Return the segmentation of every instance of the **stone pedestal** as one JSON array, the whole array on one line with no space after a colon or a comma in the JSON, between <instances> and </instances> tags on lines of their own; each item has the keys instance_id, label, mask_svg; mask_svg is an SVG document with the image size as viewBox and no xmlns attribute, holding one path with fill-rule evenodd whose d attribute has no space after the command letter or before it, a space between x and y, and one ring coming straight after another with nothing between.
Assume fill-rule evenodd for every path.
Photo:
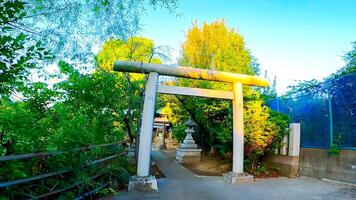
<instances>
[{"instance_id":1,"label":"stone pedestal","mask_svg":"<svg viewBox=\"0 0 356 200\"><path fill-rule=\"evenodd\" d=\"M178 148L176 154L176 160L177 160L181 163L187 163L200 162L201 160L201 149L186 149Z\"/></svg>"},{"instance_id":2,"label":"stone pedestal","mask_svg":"<svg viewBox=\"0 0 356 200\"><path fill-rule=\"evenodd\" d=\"M160 149L166 149L167 148L165 142L165 135L164 131L163 131L159 133L158 139L160 142L159 141L160 147ZM164 129L163 127L162 131Z\"/></svg>"},{"instance_id":3,"label":"stone pedestal","mask_svg":"<svg viewBox=\"0 0 356 200\"><path fill-rule=\"evenodd\" d=\"M237 184L250 183L254 183L254 177L251 175L245 172L239 173L232 172L228 172L228 173L223 174L224 181L230 184Z\"/></svg>"},{"instance_id":4,"label":"stone pedestal","mask_svg":"<svg viewBox=\"0 0 356 200\"><path fill-rule=\"evenodd\" d=\"M129 192L134 191L144 192L153 191L158 191L157 182L155 176L140 177L138 176L131 176L129 180L128 190Z\"/></svg>"},{"instance_id":5,"label":"stone pedestal","mask_svg":"<svg viewBox=\"0 0 356 200\"><path fill-rule=\"evenodd\" d=\"M176 159L181 163L186 163L197 162L201 161L201 149L198 149L197 144L195 144L195 142L191 134L195 131L194 130L193 128L188 128L184 131L187 133L186 137L177 150L176 155Z\"/></svg>"}]
</instances>

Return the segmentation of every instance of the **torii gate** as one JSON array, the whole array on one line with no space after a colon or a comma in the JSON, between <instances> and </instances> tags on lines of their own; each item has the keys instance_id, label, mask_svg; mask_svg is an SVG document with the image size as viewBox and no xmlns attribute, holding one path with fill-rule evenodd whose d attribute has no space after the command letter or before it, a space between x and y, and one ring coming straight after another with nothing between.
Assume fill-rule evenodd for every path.
<instances>
[{"instance_id":1,"label":"torii gate","mask_svg":"<svg viewBox=\"0 0 356 200\"><path fill-rule=\"evenodd\" d=\"M264 87L268 85L268 80L259 77L247 75L188 67L145 63L136 62L116 61L114 64L114 70L123 72L142 73L148 74L148 80L145 87L145 93L140 134L140 141L137 168L137 175L130 178L129 185L129 191L136 190L141 191L158 190L156 178L149 173L151 153L152 135L156 97L156 93L185 95L226 99L233 100L233 165L232 172L224 175L225 182L233 183L253 177L243 172L244 141L243 106L243 99L242 84ZM233 87L233 91L222 91L206 89L183 87L174 86L158 85L159 75L215 81L221 82L232 83Z\"/></svg>"}]
</instances>

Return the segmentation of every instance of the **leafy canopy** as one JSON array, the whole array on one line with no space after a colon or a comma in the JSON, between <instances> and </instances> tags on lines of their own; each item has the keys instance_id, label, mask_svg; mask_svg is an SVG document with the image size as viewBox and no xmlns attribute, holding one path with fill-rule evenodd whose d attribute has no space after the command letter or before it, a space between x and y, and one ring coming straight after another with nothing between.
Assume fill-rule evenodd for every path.
<instances>
[{"instance_id":1,"label":"leafy canopy","mask_svg":"<svg viewBox=\"0 0 356 200\"><path fill-rule=\"evenodd\" d=\"M139 37L130 37L128 40L112 39L107 40L103 45L99 53L96 58L100 68L106 71L111 72L113 71L113 63L118 60L125 61L133 61L149 63L161 63L160 59L155 55L157 53L155 52L156 48L152 40L147 38Z\"/></svg>"},{"instance_id":2,"label":"leafy canopy","mask_svg":"<svg viewBox=\"0 0 356 200\"><path fill-rule=\"evenodd\" d=\"M207 69L247 74L254 74L255 72L251 65L252 58L249 52L245 47L243 37L234 30L227 27L224 20L218 20L210 24L206 23L203 23L202 27L199 27L197 22L194 23L192 28L189 29L186 35L186 40L183 44L183 57L181 61L182 64L195 67Z\"/></svg>"},{"instance_id":3,"label":"leafy canopy","mask_svg":"<svg viewBox=\"0 0 356 200\"><path fill-rule=\"evenodd\" d=\"M158 63L162 63L158 55L160 55L159 48L155 46L151 39L140 37L131 37L126 40L114 39L110 39L105 42L96 58L99 69L108 73L113 73L113 63L118 60ZM120 85L120 90L126 94L122 99L121 103L125 108L121 114L131 144L133 142L135 133L138 127L139 114L141 107L144 83L144 75L140 74L116 73L117 79L124 81L125 84Z\"/></svg>"},{"instance_id":4,"label":"leafy canopy","mask_svg":"<svg viewBox=\"0 0 356 200\"><path fill-rule=\"evenodd\" d=\"M29 74L32 69L38 68L38 62L45 59L51 59L52 57L39 41L31 40L25 33L16 31L12 24L17 23L25 17L24 7L26 3L16 0L14 1L1 1L0 4L0 72L0 96L5 95L9 95L25 81L26 81Z\"/></svg>"},{"instance_id":5,"label":"leafy canopy","mask_svg":"<svg viewBox=\"0 0 356 200\"><path fill-rule=\"evenodd\" d=\"M26 9L29 13L21 23L11 23L11 27L17 27L30 33L32 37L41 39L60 59L91 59L93 55L91 52L94 44L99 45L109 38L119 38L126 40L137 33L140 28L140 20L148 8L162 7L167 9L173 14L177 6L177 0L137 0L133 1L119 0L73 0L69 1L65 0L23 0L26 4Z\"/></svg>"},{"instance_id":6,"label":"leafy canopy","mask_svg":"<svg viewBox=\"0 0 356 200\"><path fill-rule=\"evenodd\" d=\"M114 75L110 70L104 71L106 62L106 69L111 69L113 59L161 62L153 53L156 49L151 40L144 38L128 37L138 29L138 20L146 6L146 1L123 1L117 0L93 1L38 0L32 1L5 0L0 2L0 156L35 152L65 150L91 145L123 141L129 138L132 142L133 133L137 126L141 100L141 87L144 81L142 76L138 79L134 79L129 75ZM127 173L126 169L121 167L125 162L117 160L116 165L94 166L78 169L91 161L120 153L122 148L98 148L85 152L72 152L50 157L39 156L35 158L1 163L0 172L0 181L3 182L66 169L73 169L73 173L67 173L65 179L49 178L41 182L41 185L20 185L3 189L0 198L22 199L35 196L62 188L66 188L76 182L84 181L82 186L75 189L81 195L97 183L87 180L94 175L100 173L115 174L116 178L113 189L116 183L125 184L122 175ZM53 57L48 50L54 51L58 57L67 60L80 57L80 64L89 63L84 58L91 57L90 52L93 43L100 43L111 36L129 39L116 40L112 46L104 44L105 50L101 50L101 55L109 55L105 58L100 56L99 62L104 68L91 65L95 70L90 73L85 73L64 61L58 61L59 72L39 74L45 78L54 78L61 82L49 85L39 79L32 80L29 76L41 70L41 63L51 62ZM149 5L169 7L176 1L149 1ZM112 182L112 176L94 181ZM113 49L119 52L120 56L110 55ZM117 48L117 41L123 46Z\"/></svg>"}]
</instances>

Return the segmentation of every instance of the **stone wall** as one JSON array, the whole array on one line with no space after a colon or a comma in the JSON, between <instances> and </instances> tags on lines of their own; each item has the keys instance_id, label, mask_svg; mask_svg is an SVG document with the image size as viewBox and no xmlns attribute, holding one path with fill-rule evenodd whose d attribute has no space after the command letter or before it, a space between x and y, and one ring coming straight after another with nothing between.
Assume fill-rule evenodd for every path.
<instances>
[{"instance_id":1,"label":"stone wall","mask_svg":"<svg viewBox=\"0 0 356 200\"><path fill-rule=\"evenodd\" d=\"M298 176L298 171L299 157L297 156L291 156L275 154L269 154L266 159L265 158L264 164L270 168L277 170L281 175L289 177L294 177Z\"/></svg>"},{"instance_id":2,"label":"stone wall","mask_svg":"<svg viewBox=\"0 0 356 200\"><path fill-rule=\"evenodd\" d=\"M299 174L305 176L320 178L324 178L341 181L356 183L356 150L341 150L340 154L332 156L328 154L328 149L302 148L300 149L299 170Z\"/></svg>"}]
</instances>

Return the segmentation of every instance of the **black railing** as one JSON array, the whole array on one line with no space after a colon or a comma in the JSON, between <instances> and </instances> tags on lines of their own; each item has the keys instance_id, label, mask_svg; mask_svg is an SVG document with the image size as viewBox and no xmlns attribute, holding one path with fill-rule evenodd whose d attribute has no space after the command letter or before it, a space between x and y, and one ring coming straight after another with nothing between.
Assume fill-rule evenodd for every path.
<instances>
[{"instance_id":1,"label":"black railing","mask_svg":"<svg viewBox=\"0 0 356 200\"><path fill-rule=\"evenodd\" d=\"M74 149L49 152L30 153L24 154L4 156L0 156L0 165L8 162L20 160L29 159L38 158L42 159L51 156L56 156L67 153L83 153L101 147L114 147L112 148L120 147L119 153L117 151L110 155L106 155L102 158L91 160L86 160L83 164L78 167L72 168L65 168L24 178L17 179L0 182L0 191L4 191L13 187L17 188L18 186L25 187L32 184L32 182L39 181L43 181L43 180L51 177L60 176L60 178L66 177L69 173L75 170L79 170L87 168L94 165L99 165L113 160L120 157L124 156L127 152L125 148L125 142L114 142L114 143L91 145ZM33 195L28 195L30 199L38 199L51 198L51 197L76 188L83 184L85 182L83 180L79 180L65 187L57 189L54 187L47 190L49 191L44 193ZM92 195L101 189L109 185L109 183L103 183L98 186L88 191L88 190L83 194L76 194L76 199L82 199L86 196ZM99 172L85 179L87 183L87 181L92 181L96 179L101 178L108 175L108 173L102 170L98 170ZM1 196L6 193L1 192Z\"/></svg>"}]
</instances>

